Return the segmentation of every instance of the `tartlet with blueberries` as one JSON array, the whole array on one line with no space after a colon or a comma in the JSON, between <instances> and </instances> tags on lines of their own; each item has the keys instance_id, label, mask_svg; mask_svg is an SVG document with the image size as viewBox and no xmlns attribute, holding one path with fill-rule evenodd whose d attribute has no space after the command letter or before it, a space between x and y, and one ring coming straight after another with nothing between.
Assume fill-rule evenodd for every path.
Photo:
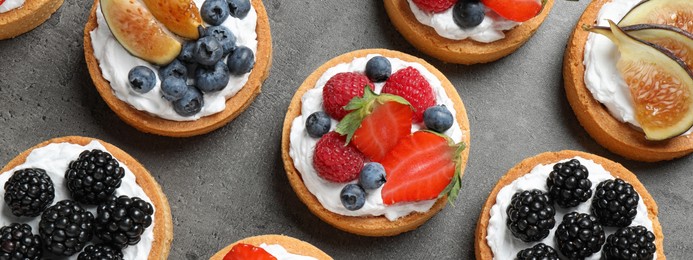
<instances>
[{"instance_id":1,"label":"tartlet with blueberries","mask_svg":"<svg viewBox=\"0 0 693 260\"><path fill-rule=\"evenodd\" d=\"M62 0L0 0L0 40L13 38L32 30L40 25L50 18L52 14L56 12L62 5L64 1Z\"/></svg>"},{"instance_id":2,"label":"tartlet with blueberries","mask_svg":"<svg viewBox=\"0 0 693 260\"><path fill-rule=\"evenodd\" d=\"M263 81L267 78L271 64L272 48L269 22L262 0L150 0L138 1L116 0L96 0L84 31L84 50L90 74L98 91L109 106L122 120L143 132L175 137L186 137L208 133L228 123L245 110L260 92Z\"/></svg>"},{"instance_id":3,"label":"tartlet with blueberries","mask_svg":"<svg viewBox=\"0 0 693 260\"><path fill-rule=\"evenodd\" d=\"M261 235L246 238L239 240L219 251L210 258L210 260L243 260L252 259L275 260L287 259L296 260L333 260L330 256L311 244L292 237L281 235Z\"/></svg>"}]
</instances>

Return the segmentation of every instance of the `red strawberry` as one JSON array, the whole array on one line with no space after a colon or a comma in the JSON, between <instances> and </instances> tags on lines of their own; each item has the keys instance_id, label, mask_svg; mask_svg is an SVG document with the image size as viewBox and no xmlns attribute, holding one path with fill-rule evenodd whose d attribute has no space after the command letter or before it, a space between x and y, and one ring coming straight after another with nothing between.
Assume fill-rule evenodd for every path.
<instances>
[{"instance_id":1,"label":"red strawberry","mask_svg":"<svg viewBox=\"0 0 693 260\"><path fill-rule=\"evenodd\" d=\"M357 150L354 146L347 144L344 137L335 132L329 132L321 137L316 145L313 160L313 165L319 176L326 180L334 182L342 183L351 181L357 178L364 164L365 159L362 153Z\"/></svg>"},{"instance_id":2,"label":"red strawberry","mask_svg":"<svg viewBox=\"0 0 693 260\"><path fill-rule=\"evenodd\" d=\"M423 121L423 114L426 109L436 104L434 93L428 81L422 76L418 70L412 67L407 67L396 72L389 77L382 90L382 93L388 93L400 96L407 100L415 109L413 116L414 123L419 123Z\"/></svg>"},{"instance_id":3,"label":"red strawberry","mask_svg":"<svg viewBox=\"0 0 693 260\"><path fill-rule=\"evenodd\" d=\"M401 141L386 156L381 163L385 169L387 176L387 181L382 188L382 197L385 204L389 205L401 202L413 202L434 199L446 194L452 202L459 192L460 180L458 163L464 144L450 145L447 138L431 132L419 131Z\"/></svg>"},{"instance_id":4,"label":"red strawberry","mask_svg":"<svg viewBox=\"0 0 693 260\"><path fill-rule=\"evenodd\" d=\"M0 0L0 5L2 5L5 1L6 0Z\"/></svg>"},{"instance_id":5,"label":"red strawberry","mask_svg":"<svg viewBox=\"0 0 693 260\"><path fill-rule=\"evenodd\" d=\"M421 9L425 11L430 12L437 13L442 12L450 8L458 2L458 0L413 0L414 3Z\"/></svg>"},{"instance_id":6,"label":"red strawberry","mask_svg":"<svg viewBox=\"0 0 693 260\"><path fill-rule=\"evenodd\" d=\"M543 8L543 1L535 0L482 0L483 4L497 13L501 16L507 19L518 22L523 22L528 20L536 16L540 13Z\"/></svg>"},{"instance_id":7,"label":"red strawberry","mask_svg":"<svg viewBox=\"0 0 693 260\"><path fill-rule=\"evenodd\" d=\"M232 247L232 248L226 255L223 260L276 260L278 259L267 252L267 251L259 247L254 246L249 244L239 243Z\"/></svg>"},{"instance_id":8,"label":"red strawberry","mask_svg":"<svg viewBox=\"0 0 693 260\"><path fill-rule=\"evenodd\" d=\"M366 76L358 73L347 72L345 73L338 73L328 80L323 89L323 106L327 114L337 120L341 120L348 112L343 109L354 97L359 97L363 96L365 86L374 86Z\"/></svg>"}]
</instances>

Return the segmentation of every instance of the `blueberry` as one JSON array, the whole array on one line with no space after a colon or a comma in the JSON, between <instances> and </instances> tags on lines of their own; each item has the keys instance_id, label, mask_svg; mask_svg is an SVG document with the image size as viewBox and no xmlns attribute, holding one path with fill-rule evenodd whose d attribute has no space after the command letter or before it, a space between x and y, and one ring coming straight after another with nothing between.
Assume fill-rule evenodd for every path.
<instances>
[{"instance_id":1,"label":"blueberry","mask_svg":"<svg viewBox=\"0 0 693 260\"><path fill-rule=\"evenodd\" d=\"M186 67L181 61L177 60L173 60L171 63L165 66L160 68L159 72L160 74L160 78L165 79L171 77L173 77L185 79L187 75L187 69Z\"/></svg>"},{"instance_id":2,"label":"blueberry","mask_svg":"<svg viewBox=\"0 0 693 260\"><path fill-rule=\"evenodd\" d=\"M194 41L185 41L183 44L181 51L177 59L181 61L189 63L193 63L195 61L194 59L194 55L196 42Z\"/></svg>"},{"instance_id":3,"label":"blueberry","mask_svg":"<svg viewBox=\"0 0 693 260\"><path fill-rule=\"evenodd\" d=\"M223 51L224 55L227 55L233 51L235 47L236 39L235 35L231 31L231 30L224 26L211 26L206 28L206 35L215 37L223 47Z\"/></svg>"},{"instance_id":4,"label":"blueberry","mask_svg":"<svg viewBox=\"0 0 693 260\"><path fill-rule=\"evenodd\" d=\"M223 89L227 86L230 77L228 69L226 65L223 61L220 61L212 67L198 66L195 72L195 79L196 85L199 89L201 91L206 93L211 92L219 91Z\"/></svg>"},{"instance_id":5,"label":"blueberry","mask_svg":"<svg viewBox=\"0 0 693 260\"><path fill-rule=\"evenodd\" d=\"M223 54L223 48L221 44L217 41L215 37L210 36L206 36L197 40L195 47L195 51L194 56L196 62L202 65L211 66L216 64L222 58Z\"/></svg>"},{"instance_id":6,"label":"blueberry","mask_svg":"<svg viewBox=\"0 0 693 260\"><path fill-rule=\"evenodd\" d=\"M384 167L380 163L374 162L369 163L365 164L360 173L359 178L359 184L365 189L371 190L376 189L382 186L386 181L386 173Z\"/></svg>"},{"instance_id":7,"label":"blueberry","mask_svg":"<svg viewBox=\"0 0 693 260\"><path fill-rule=\"evenodd\" d=\"M251 71L255 64L254 53L248 47L240 46L235 48L228 57L227 62L228 67L231 74L238 76L243 75Z\"/></svg>"},{"instance_id":8,"label":"blueberry","mask_svg":"<svg viewBox=\"0 0 693 260\"><path fill-rule=\"evenodd\" d=\"M200 13L203 20L207 23L211 25L219 25L223 23L227 19L229 15L229 6L225 0L205 0L200 9Z\"/></svg>"},{"instance_id":9,"label":"blueberry","mask_svg":"<svg viewBox=\"0 0 693 260\"><path fill-rule=\"evenodd\" d=\"M192 116L200 112L204 105L204 101L202 93L198 89L193 86L187 86L187 90L184 94L183 98L173 102L174 111L180 115L186 117Z\"/></svg>"},{"instance_id":10,"label":"blueberry","mask_svg":"<svg viewBox=\"0 0 693 260\"><path fill-rule=\"evenodd\" d=\"M250 10L251 5L249 0L225 0L227 1L231 17L232 16L241 19L245 18L248 13Z\"/></svg>"},{"instance_id":11,"label":"blueberry","mask_svg":"<svg viewBox=\"0 0 693 260\"><path fill-rule=\"evenodd\" d=\"M347 184L342 190L340 194L341 201L343 205L346 209L354 211L359 209L363 207L365 203L365 197L366 193L364 189L360 186L356 184Z\"/></svg>"},{"instance_id":12,"label":"blueberry","mask_svg":"<svg viewBox=\"0 0 693 260\"><path fill-rule=\"evenodd\" d=\"M428 129L440 133L442 133L449 129L453 124L453 117L450 111L443 105L439 105L437 106L433 106L429 108L424 111L424 123Z\"/></svg>"},{"instance_id":13,"label":"blueberry","mask_svg":"<svg viewBox=\"0 0 693 260\"><path fill-rule=\"evenodd\" d=\"M391 64L387 58L381 56L377 56L372 58L367 62L366 67L366 74L369 79L373 82L383 82L387 80L391 74Z\"/></svg>"},{"instance_id":14,"label":"blueberry","mask_svg":"<svg viewBox=\"0 0 693 260\"><path fill-rule=\"evenodd\" d=\"M128 80L132 89L136 92L143 94L148 92L152 90L156 84L156 76L154 72L150 68L143 66L137 66L129 71L128 76Z\"/></svg>"},{"instance_id":15,"label":"blueberry","mask_svg":"<svg viewBox=\"0 0 693 260\"><path fill-rule=\"evenodd\" d=\"M307 118L306 123L306 130L310 136L316 138L320 138L330 130L331 126L331 119L326 113L322 111L317 112L313 113Z\"/></svg>"},{"instance_id":16,"label":"blueberry","mask_svg":"<svg viewBox=\"0 0 693 260\"><path fill-rule=\"evenodd\" d=\"M181 99L185 94L187 90L186 80L182 78L174 77L165 78L161 85L161 92L164 98L169 101L175 101Z\"/></svg>"},{"instance_id":17,"label":"blueberry","mask_svg":"<svg viewBox=\"0 0 693 260\"><path fill-rule=\"evenodd\" d=\"M453 8L453 20L459 27L463 28L472 28L477 26L483 22L485 15L485 8L483 4L477 1L459 1Z\"/></svg>"}]
</instances>

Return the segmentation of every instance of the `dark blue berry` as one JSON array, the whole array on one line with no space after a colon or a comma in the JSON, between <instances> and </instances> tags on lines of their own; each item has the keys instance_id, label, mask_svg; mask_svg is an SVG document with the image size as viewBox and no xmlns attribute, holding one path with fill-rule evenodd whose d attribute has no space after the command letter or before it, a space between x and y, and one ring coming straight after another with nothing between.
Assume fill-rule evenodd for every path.
<instances>
[{"instance_id":1,"label":"dark blue berry","mask_svg":"<svg viewBox=\"0 0 693 260\"><path fill-rule=\"evenodd\" d=\"M227 55L233 51L235 47L236 39L235 35L231 31L231 30L224 26L211 26L206 28L206 35L215 37L223 47L223 51L224 55Z\"/></svg>"},{"instance_id":2,"label":"dark blue berry","mask_svg":"<svg viewBox=\"0 0 693 260\"><path fill-rule=\"evenodd\" d=\"M443 105L439 105L437 106L433 106L429 108L424 111L424 123L428 129L440 133L442 133L449 129L453 124L453 117L450 111Z\"/></svg>"},{"instance_id":3,"label":"dark blue berry","mask_svg":"<svg viewBox=\"0 0 693 260\"><path fill-rule=\"evenodd\" d=\"M386 173L384 167L380 163L374 162L369 163L365 164L360 173L359 178L359 184L365 189L369 190L373 190L378 188L382 186L386 181Z\"/></svg>"},{"instance_id":4,"label":"dark blue berry","mask_svg":"<svg viewBox=\"0 0 693 260\"><path fill-rule=\"evenodd\" d=\"M197 88L201 91L206 93L211 92L219 91L223 89L227 86L230 77L228 69L226 65L223 61L220 61L212 67L199 66L195 72L195 80Z\"/></svg>"},{"instance_id":5,"label":"dark blue berry","mask_svg":"<svg viewBox=\"0 0 693 260\"><path fill-rule=\"evenodd\" d=\"M183 78L184 80L187 76L187 70L186 66L180 61L178 60L174 60L169 64L160 68L159 72L160 74L160 78L165 79L171 77Z\"/></svg>"},{"instance_id":6,"label":"dark blue berry","mask_svg":"<svg viewBox=\"0 0 693 260\"><path fill-rule=\"evenodd\" d=\"M365 197L366 193L364 189L360 186L356 184L347 184L342 190L340 194L341 201L343 205L346 209L354 211L359 209L363 207L365 203Z\"/></svg>"},{"instance_id":7,"label":"dark blue berry","mask_svg":"<svg viewBox=\"0 0 693 260\"><path fill-rule=\"evenodd\" d=\"M194 41L185 41L183 44L181 51L178 57L178 60L189 63L193 63L195 61L194 59L194 55L196 42Z\"/></svg>"},{"instance_id":8,"label":"dark blue berry","mask_svg":"<svg viewBox=\"0 0 693 260\"><path fill-rule=\"evenodd\" d=\"M391 70L391 65L390 61L386 58L381 56L377 56L370 59L367 63L365 72L368 78L373 82L383 82L387 80L391 74L392 68Z\"/></svg>"},{"instance_id":9,"label":"dark blue berry","mask_svg":"<svg viewBox=\"0 0 693 260\"><path fill-rule=\"evenodd\" d=\"M200 13L203 20L207 23L211 25L219 25L223 23L227 19L229 15L229 6L225 0L205 0L200 9Z\"/></svg>"},{"instance_id":10,"label":"dark blue berry","mask_svg":"<svg viewBox=\"0 0 693 260\"><path fill-rule=\"evenodd\" d=\"M161 87L161 91L162 95L166 100L171 101L175 101L180 99L184 96L187 91L187 87L186 80L182 78L174 77L168 77L162 82Z\"/></svg>"},{"instance_id":11,"label":"dark blue berry","mask_svg":"<svg viewBox=\"0 0 693 260\"><path fill-rule=\"evenodd\" d=\"M251 5L249 0L225 0L227 1L231 17L232 16L241 19L245 18L248 13L250 10Z\"/></svg>"},{"instance_id":12,"label":"dark blue berry","mask_svg":"<svg viewBox=\"0 0 693 260\"><path fill-rule=\"evenodd\" d=\"M148 92L152 90L156 84L156 75L152 70L147 67L143 66L137 66L129 71L128 75L128 79L130 86L135 92L143 94Z\"/></svg>"},{"instance_id":13,"label":"dark blue berry","mask_svg":"<svg viewBox=\"0 0 693 260\"><path fill-rule=\"evenodd\" d=\"M194 57L195 61L200 64L207 66L211 66L217 63L223 56L223 48L220 42L214 37L208 35L204 37L199 39L196 43Z\"/></svg>"},{"instance_id":14,"label":"dark blue berry","mask_svg":"<svg viewBox=\"0 0 693 260\"><path fill-rule=\"evenodd\" d=\"M251 49L241 46L234 49L228 57L227 62L230 74L238 76L243 75L251 71L255 63L254 54Z\"/></svg>"},{"instance_id":15,"label":"dark blue berry","mask_svg":"<svg viewBox=\"0 0 693 260\"><path fill-rule=\"evenodd\" d=\"M316 138L320 138L330 130L331 126L331 119L324 111L319 111L312 114L307 118L306 123L306 130L310 136Z\"/></svg>"},{"instance_id":16,"label":"dark blue berry","mask_svg":"<svg viewBox=\"0 0 693 260\"><path fill-rule=\"evenodd\" d=\"M464 28L472 28L477 26L483 22L485 15L485 8L483 4L477 1L459 1L453 8L453 20L459 27Z\"/></svg>"},{"instance_id":17,"label":"dark blue berry","mask_svg":"<svg viewBox=\"0 0 693 260\"><path fill-rule=\"evenodd\" d=\"M180 115L186 117L192 116L200 112L204 105L204 101L202 93L196 88L192 86L188 86L187 90L182 98L178 100L173 102L174 111Z\"/></svg>"}]
</instances>

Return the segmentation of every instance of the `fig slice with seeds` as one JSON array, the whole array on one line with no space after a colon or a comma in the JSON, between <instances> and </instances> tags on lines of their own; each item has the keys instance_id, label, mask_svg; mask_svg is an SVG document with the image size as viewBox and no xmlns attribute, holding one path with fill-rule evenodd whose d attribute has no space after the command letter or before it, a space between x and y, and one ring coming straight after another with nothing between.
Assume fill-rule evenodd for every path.
<instances>
[{"instance_id":1,"label":"fig slice with seeds","mask_svg":"<svg viewBox=\"0 0 693 260\"><path fill-rule=\"evenodd\" d=\"M203 25L198 7L196 5L193 0L143 0L144 3L151 12L154 17L173 33L186 38L195 40L199 38L198 26Z\"/></svg>"},{"instance_id":2,"label":"fig slice with seeds","mask_svg":"<svg viewBox=\"0 0 693 260\"><path fill-rule=\"evenodd\" d=\"M618 24L621 27L640 24L663 24L677 27L689 32L693 33L693 0L645 0L638 4L626 14Z\"/></svg>"}]
</instances>

